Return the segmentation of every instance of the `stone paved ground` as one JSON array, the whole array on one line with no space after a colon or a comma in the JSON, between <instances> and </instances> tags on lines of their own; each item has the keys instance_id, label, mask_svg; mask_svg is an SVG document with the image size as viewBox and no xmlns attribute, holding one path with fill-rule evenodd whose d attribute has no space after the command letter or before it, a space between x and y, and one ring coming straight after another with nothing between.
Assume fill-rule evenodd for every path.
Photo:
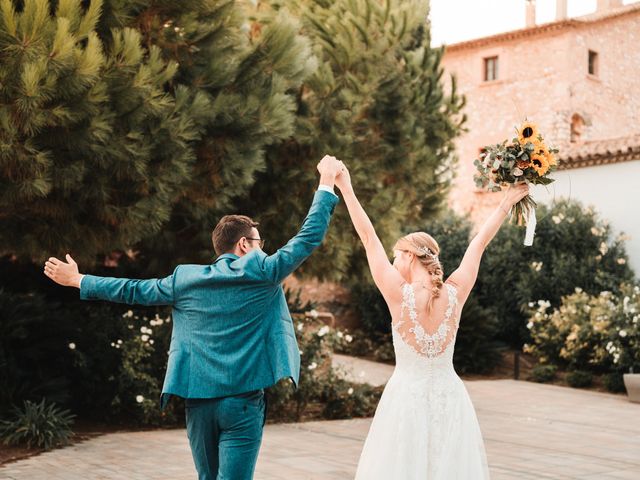
<instances>
[{"instance_id":1,"label":"stone paved ground","mask_svg":"<svg viewBox=\"0 0 640 480\"><path fill-rule=\"evenodd\" d=\"M520 479L640 480L640 405L628 403L626 397L509 380L466 382L477 411L485 440L493 480ZM109 434L71 447L54 451L0 467L0 480L77 480L102 479L107 480L196 479L184 430ZM353 478L360 450L371 419L267 425L256 475L256 480L328 480ZM389 367L357 362L352 364L352 375L361 379L371 376L372 383L389 373Z\"/></svg>"}]
</instances>

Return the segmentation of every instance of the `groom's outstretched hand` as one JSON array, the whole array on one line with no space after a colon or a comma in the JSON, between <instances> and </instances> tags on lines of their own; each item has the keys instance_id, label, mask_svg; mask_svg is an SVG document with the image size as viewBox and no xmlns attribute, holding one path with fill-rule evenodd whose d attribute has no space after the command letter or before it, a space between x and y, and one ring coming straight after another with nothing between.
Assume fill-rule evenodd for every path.
<instances>
[{"instance_id":1,"label":"groom's outstretched hand","mask_svg":"<svg viewBox=\"0 0 640 480\"><path fill-rule=\"evenodd\" d=\"M324 185L333 188L335 183L336 178L340 171L340 162L333 156L325 155L319 163L318 162L317 168L320 175L320 185Z\"/></svg>"},{"instance_id":2,"label":"groom's outstretched hand","mask_svg":"<svg viewBox=\"0 0 640 480\"><path fill-rule=\"evenodd\" d=\"M67 263L54 257L50 257L45 263L44 270L45 275L47 276L57 283L64 286L70 286L80 288L80 283L84 275L80 274L78 269L78 265L69 254L66 254Z\"/></svg>"}]
</instances>

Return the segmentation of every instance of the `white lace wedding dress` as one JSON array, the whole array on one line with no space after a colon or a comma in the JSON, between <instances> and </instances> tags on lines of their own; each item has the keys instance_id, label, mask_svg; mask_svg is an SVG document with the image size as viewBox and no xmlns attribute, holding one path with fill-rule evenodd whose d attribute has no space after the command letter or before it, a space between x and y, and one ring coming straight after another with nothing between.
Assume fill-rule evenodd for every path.
<instances>
[{"instance_id":1,"label":"white lace wedding dress","mask_svg":"<svg viewBox=\"0 0 640 480\"><path fill-rule=\"evenodd\" d=\"M403 286L403 300L400 319L393 322L392 331L396 362L394 373L387 384L380 401L361 455L355 480L488 480L489 474L483 441L475 411L465 387L453 368L453 353L459 318L456 287L445 282L444 292L448 293L448 307L442 321L434 332L427 332L419 321L413 287L409 283Z\"/></svg>"}]
</instances>

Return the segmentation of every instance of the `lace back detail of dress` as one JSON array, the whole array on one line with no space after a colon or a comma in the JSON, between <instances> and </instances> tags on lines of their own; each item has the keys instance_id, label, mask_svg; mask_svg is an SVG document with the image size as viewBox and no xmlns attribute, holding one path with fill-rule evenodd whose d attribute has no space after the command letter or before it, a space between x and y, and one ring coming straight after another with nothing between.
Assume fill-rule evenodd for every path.
<instances>
[{"instance_id":1,"label":"lace back detail of dress","mask_svg":"<svg viewBox=\"0 0 640 480\"><path fill-rule=\"evenodd\" d=\"M452 319L452 315L457 303L457 292L455 287L449 284L444 284L448 293L448 305L443 319L436 330L429 334L418 320L415 301L415 293L412 284L406 283L403 287L403 299L401 310L400 320L393 326L401 336L404 342L420 355L429 358L439 357L455 339L458 327L457 316ZM405 317L408 312L408 319Z\"/></svg>"}]
</instances>

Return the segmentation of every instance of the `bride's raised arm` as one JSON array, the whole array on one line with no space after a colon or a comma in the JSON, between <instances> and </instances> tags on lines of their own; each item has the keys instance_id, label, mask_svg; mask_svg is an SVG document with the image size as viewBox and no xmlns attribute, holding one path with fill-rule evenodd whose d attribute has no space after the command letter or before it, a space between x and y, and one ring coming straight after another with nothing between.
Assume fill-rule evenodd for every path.
<instances>
[{"instance_id":1,"label":"bride's raised arm","mask_svg":"<svg viewBox=\"0 0 640 480\"><path fill-rule=\"evenodd\" d=\"M374 227L354 192L348 170L345 166L337 177L335 183L341 192L352 222L365 249L369 267L376 285L387 301L399 301L402 295L401 286L404 281L401 275L391 264L383 246L375 231Z\"/></svg>"},{"instance_id":2,"label":"bride's raised arm","mask_svg":"<svg viewBox=\"0 0 640 480\"><path fill-rule=\"evenodd\" d=\"M447 282L456 286L458 290L458 297L461 302L465 301L473 287L477 278L480 262L485 249L497 233L512 207L529 193L529 188L527 184L522 183L517 186L512 186L508 189L504 198L488 219L484 223L471 241L459 266L448 278Z\"/></svg>"}]
</instances>

